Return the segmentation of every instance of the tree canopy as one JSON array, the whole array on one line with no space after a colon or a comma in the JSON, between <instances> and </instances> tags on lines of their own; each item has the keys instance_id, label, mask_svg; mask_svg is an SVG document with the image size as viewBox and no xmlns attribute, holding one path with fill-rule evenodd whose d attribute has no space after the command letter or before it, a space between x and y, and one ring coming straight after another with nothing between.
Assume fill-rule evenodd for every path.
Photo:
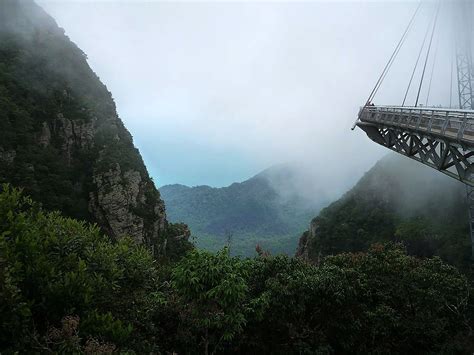
<instances>
[{"instance_id":1,"label":"tree canopy","mask_svg":"<svg viewBox=\"0 0 474 355\"><path fill-rule=\"evenodd\" d=\"M407 255L406 250L399 244L375 244L367 252L345 253L325 258L317 265L285 256L269 256L264 253L253 259L232 258L226 249L215 254L191 249L184 258L174 263L158 263L147 249L126 238L115 243L100 233L96 226L61 216L58 212L47 212L20 191L4 185L0 195L0 351L81 353L123 351L127 352L228 353L365 353L468 352L472 302L468 280L460 272L437 257L422 259Z\"/></svg>"}]
</instances>

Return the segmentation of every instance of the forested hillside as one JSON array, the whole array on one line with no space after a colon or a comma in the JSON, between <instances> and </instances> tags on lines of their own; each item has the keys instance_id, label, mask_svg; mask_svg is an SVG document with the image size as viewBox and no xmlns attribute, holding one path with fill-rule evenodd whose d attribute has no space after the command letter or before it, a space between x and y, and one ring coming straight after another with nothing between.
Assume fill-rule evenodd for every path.
<instances>
[{"instance_id":1,"label":"forested hillside","mask_svg":"<svg viewBox=\"0 0 474 355\"><path fill-rule=\"evenodd\" d=\"M298 254L316 262L321 256L340 253L367 250L372 243L393 241L402 242L406 245L410 254L421 256L439 255L444 259L456 265L466 267L470 264L470 244L465 186L461 183L432 169L407 158L392 154L377 163L356 185L339 200L327 207L312 221L310 230L301 237Z\"/></svg>"},{"instance_id":2,"label":"forested hillside","mask_svg":"<svg viewBox=\"0 0 474 355\"><path fill-rule=\"evenodd\" d=\"M235 183L225 188L213 188L206 186L189 187L181 185L168 185L159 189L166 204L168 217L173 222L183 222L190 226L198 246L210 250L216 251L229 243L232 254L248 256L255 254L255 248L257 244L273 253L285 253L292 256L296 249L299 235L307 228L309 220L328 202L324 193L304 193L304 188L298 185L300 178L296 168L288 164L272 167L241 183Z\"/></svg>"},{"instance_id":3,"label":"forested hillside","mask_svg":"<svg viewBox=\"0 0 474 355\"><path fill-rule=\"evenodd\" d=\"M285 256L270 257L262 255L254 259L231 258L226 249L214 254L194 249L176 264L157 263L147 249L126 238L114 243L100 234L97 228L88 224L43 211L36 203L16 190L4 185L0 197L0 353L7 353L204 353L322 354L345 353L470 353L469 338L471 322L472 291L466 279L454 268L437 259L422 260L407 256L399 245L375 245L367 253L345 254L322 259L318 266Z\"/></svg>"},{"instance_id":4,"label":"forested hillside","mask_svg":"<svg viewBox=\"0 0 474 355\"><path fill-rule=\"evenodd\" d=\"M95 222L114 239L127 235L154 248L158 252L164 252L165 240L176 232L184 240L188 233L185 228L168 227L163 203L158 192L148 174L138 150L134 146L131 136L118 116L111 94L88 65L86 55L64 34L64 30L32 0L1 0L0 8L0 182L8 182L23 188L49 210L59 210L69 216Z\"/></svg>"}]
</instances>

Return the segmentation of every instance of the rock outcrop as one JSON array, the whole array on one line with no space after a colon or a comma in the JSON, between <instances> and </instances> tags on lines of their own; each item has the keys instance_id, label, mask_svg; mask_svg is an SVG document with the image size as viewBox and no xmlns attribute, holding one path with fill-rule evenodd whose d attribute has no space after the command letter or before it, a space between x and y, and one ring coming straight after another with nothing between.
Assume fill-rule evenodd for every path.
<instances>
[{"instance_id":1,"label":"rock outcrop","mask_svg":"<svg viewBox=\"0 0 474 355\"><path fill-rule=\"evenodd\" d=\"M161 253L167 253L167 245L186 243L190 233L183 233L183 227L175 228L167 223L164 204L147 171L139 152L134 146L132 137L118 116L111 94L88 65L86 56L64 33L50 16L32 0L1 0L0 8L0 182L8 182L24 188L26 192L49 209L59 209L66 215L95 222L109 235L114 238L129 236Z\"/></svg>"},{"instance_id":2,"label":"rock outcrop","mask_svg":"<svg viewBox=\"0 0 474 355\"><path fill-rule=\"evenodd\" d=\"M117 162L114 168L102 173L94 175L94 183L96 187L95 191L90 193L90 209L99 222L109 234L115 237L119 237L122 235L128 235L143 243L151 243L159 233L165 229L166 223L164 205L160 200L158 203L154 204L147 200L146 194L147 190L147 183L142 178L138 171L130 170L122 173L120 166ZM152 226L146 226L146 217L136 212L137 210L151 208L151 216Z\"/></svg>"},{"instance_id":3,"label":"rock outcrop","mask_svg":"<svg viewBox=\"0 0 474 355\"><path fill-rule=\"evenodd\" d=\"M303 233L299 240L297 250L295 256L302 258L306 260L310 260L309 254L311 249L311 242L317 238L318 224L317 219L313 219L310 224L309 229ZM319 262L319 259L314 261Z\"/></svg>"}]
</instances>

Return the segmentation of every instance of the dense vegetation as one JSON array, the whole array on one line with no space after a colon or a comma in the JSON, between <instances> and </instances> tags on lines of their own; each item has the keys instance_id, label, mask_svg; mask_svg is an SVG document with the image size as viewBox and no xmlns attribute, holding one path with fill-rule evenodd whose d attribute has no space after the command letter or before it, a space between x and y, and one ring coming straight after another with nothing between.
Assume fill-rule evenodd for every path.
<instances>
[{"instance_id":1,"label":"dense vegetation","mask_svg":"<svg viewBox=\"0 0 474 355\"><path fill-rule=\"evenodd\" d=\"M263 253L253 260L230 257L226 248L215 254L197 250L190 251L178 263L156 262L146 249L127 239L114 243L104 236L92 225L63 217L57 212L47 212L19 191L4 185L0 199L0 352L81 352L92 353L113 351L199 353L366 353L467 352L471 309L470 286L463 275L437 258L420 260L406 255L402 247L395 245L375 245L366 253L346 254L325 258L318 266L284 256L270 257Z\"/></svg>"},{"instance_id":2,"label":"dense vegetation","mask_svg":"<svg viewBox=\"0 0 474 355\"><path fill-rule=\"evenodd\" d=\"M295 252L299 235L306 229L311 218L326 204L321 195L312 195L302 196L300 192L294 190L298 185L296 169L290 165L282 165L273 167L241 183L235 183L225 188L214 188L207 186L188 187L181 185L168 185L160 188L161 195L166 204L168 219L173 222L183 222L189 225L196 238L196 245L207 250L216 251L230 243L231 254L236 255L251 256L255 254L255 246L258 244L274 253L285 253L292 256Z\"/></svg>"},{"instance_id":3,"label":"dense vegetation","mask_svg":"<svg viewBox=\"0 0 474 355\"><path fill-rule=\"evenodd\" d=\"M319 256L348 252L367 250L371 244L378 242L403 242L409 253L421 257L437 255L451 263L465 269L470 268L470 246L465 187L457 181L407 158L391 155L377 163L358 183L355 187L339 200L327 207L312 222L313 235L309 238L307 249L310 259L317 260Z\"/></svg>"}]
</instances>

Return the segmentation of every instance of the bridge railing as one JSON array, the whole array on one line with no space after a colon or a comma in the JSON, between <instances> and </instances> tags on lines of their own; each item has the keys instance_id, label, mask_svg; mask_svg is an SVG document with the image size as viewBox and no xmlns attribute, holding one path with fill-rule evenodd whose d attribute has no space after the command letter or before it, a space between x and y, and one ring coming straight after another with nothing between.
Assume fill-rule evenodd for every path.
<instances>
[{"instance_id":1,"label":"bridge railing","mask_svg":"<svg viewBox=\"0 0 474 355\"><path fill-rule=\"evenodd\" d=\"M389 106L363 106L359 113L359 120L364 122L414 130L422 133L458 141L465 144L474 144L474 111L466 110L435 108L429 108Z\"/></svg>"}]
</instances>

